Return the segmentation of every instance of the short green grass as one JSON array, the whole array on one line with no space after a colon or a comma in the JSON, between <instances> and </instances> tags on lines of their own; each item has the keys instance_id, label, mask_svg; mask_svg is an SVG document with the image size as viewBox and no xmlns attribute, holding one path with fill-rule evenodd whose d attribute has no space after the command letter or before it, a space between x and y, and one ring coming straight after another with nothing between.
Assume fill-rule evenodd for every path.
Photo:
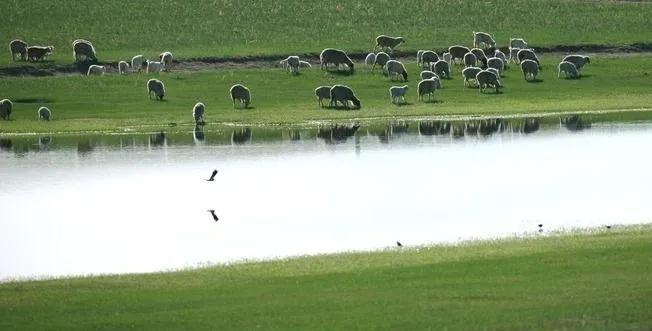
<instances>
[{"instance_id":1,"label":"short green grass","mask_svg":"<svg viewBox=\"0 0 652 331\"><path fill-rule=\"evenodd\" d=\"M165 82L168 92L164 102L150 100L147 95L146 82L150 75L141 75L90 77L81 76L31 77L0 79L0 98L9 98L15 102L11 121L0 121L0 133L97 131L108 130L138 130L149 127L192 124L191 107L200 100L207 105L206 121L210 123L274 124L306 123L310 121L405 117L454 114L468 115L497 114L535 114L544 112L631 109L650 109L652 104L652 94L649 88L652 82L652 57L645 55L621 57L595 56L591 64L585 66L583 78L576 80L558 79L556 69L560 55L546 55L540 83L525 83L519 68L512 64L503 80L505 87L500 94L480 94L477 89L463 87L460 68L456 66L452 80L443 80L443 89L438 92L435 104L418 101L416 95L417 71L415 63L406 63L410 75L407 105L398 107L389 102L388 87L403 84L391 81L377 72L373 74L361 66L353 76L328 74L316 68L304 71L296 77L279 69L240 69L213 71L160 73L157 77ZM363 109L354 111L336 110L318 108L313 89L320 85L332 85L337 83L351 86L362 101ZM235 83L243 83L252 90L252 109L234 109L228 93L229 87ZM40 104L49 106L53 114L53 122L38 121L36 111Z\"/></svg>"},{"instance_id":2,"label":"short green grass","mask_svg":"<svg viewBox=\"0 0 652 331\"><path fill-rule=\"evenodd\" d=\"M597 231L593 233L470 243L456 246L437 246L426 248L393 249L375 253L355 253L223 266L169 273L109 276L0 284L0 330L58 329L137 329L285 330L289 329L330 330L341 329L432 330L649 330L652 326L652 229L648 226Z\"/></svg>"},{"instance_id":3,"label":"short green grass","mask_svg":"<svg viewBox=\"0 0 652 331\"><path fill-rule=\"evenodd\" d=\"M440 0L404 2L397 6L395 1L384 0L324 1L274 1L270 0L248 1L219 0L207 1L142 0L129 4L119 0L86 1L51 0L46 2L33 0L3 0L0 4L3 19L0 23L0 43L6 46L11 39L20 38L36 45L55 45L54 60L59 63L72 63L71 41L80 38L91 40L96 47L101 61L124 60L141 53L151 58L165 50L170 50L178 57L271 55L295 53L318 52L327 46L358 52L371 50L376 36L382 34L405 36L407 42L402 49L441 48L456 44L472 44L472 31L492 32L499 43L505 47L510 37L524 37L533 45L627 44L652 41L652 30L648 27L652 18L652 8L648 2L558 0L535 1L525 0L451 1ZM11 63L7 52L0 59L0 65Z\"/></svg>"}]
</instances>

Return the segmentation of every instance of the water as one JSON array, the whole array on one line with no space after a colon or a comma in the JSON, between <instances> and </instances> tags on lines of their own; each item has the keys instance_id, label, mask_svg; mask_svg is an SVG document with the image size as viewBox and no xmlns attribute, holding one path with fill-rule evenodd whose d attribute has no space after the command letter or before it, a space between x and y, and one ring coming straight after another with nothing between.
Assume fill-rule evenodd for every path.
<instances>
[{"instance_id":1,"label":"water","mask_svg":"<svg viewBox=\"0 0 652 331\"><path fill-rule=\"evenodd\" d=\"M103 136L4 137L0 143L0 279L106 273L148 272L223 262L392 247L398 239L406 246L528 234L537 236L538 224L544 224L544 234L559 229L649 222L652 208L648 202L652 188L648 148L652 143L652 123L596 124L584 130L569 130L554 123L531 126L502 124L484 134L471 124L466 130L442 129L438 123L400 123L318 130L289 130L217 128L211 131L170 134ZM205 181L213 169L220 170L214 182ZM214 222L208 210L215 209L220 221Z\"/></svg>"}]
</instances>

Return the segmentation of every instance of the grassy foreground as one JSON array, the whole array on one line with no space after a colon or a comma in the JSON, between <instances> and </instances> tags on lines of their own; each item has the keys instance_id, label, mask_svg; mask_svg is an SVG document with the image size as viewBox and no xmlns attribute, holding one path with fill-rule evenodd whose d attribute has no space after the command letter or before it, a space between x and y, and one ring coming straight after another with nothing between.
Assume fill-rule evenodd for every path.
<instances>
[{"instance_id":1,"label":"grassy foreground","mask_svg":"<svg viewBox=\"0 0 652 331\"><path fill-rule=\"evenodd\" d=\"M482 242L461 245L312 257L217 267L171 273L113 276L0 284L0 330L53 329L255 329L351 329L524 330L647 330L652 328L652 227L644 226L581 234Z\"/></svg>"},{"instance_id":2,"label":"grassy foreground","mask_svg":"<svg viewBox=\"0 0 652 331\"><path fill-rule=\"evenodd\" d=\"M170 50L179 58L206 56L242 56L318 52L327 47L336 47L351 51L369 51L373 46L374 39L378 34L401 35L408 41L401 49L441 48L456 44L472 44L472 31L486 31L492 33L501 46L506 46L510 37L522 37L537 46L597 44L621 45L652 40L652 30L648 27L652 17L652 9L648 2L557 0L535 1L526 0L452 1L441 0L404 2L399 5L392 1L359 0L349 1L298 1L281 0L236 1L232 0L204 1L141 0L132 6L118 0L107 0L92 2L61 0L40 1L32 0L5 0L0 2L0 12L4 13L0 28L0 45L6 48L11 39L21 38L34 45L55 45L54 61L60 63L72 63L71 42L79 38L91 40L97 49L100 61L124 60L141 53L151 58L165 50ZM7 50L0 57L0 65L11 63Z\"/></svg>"},{"instance_id":3,"label":"grassy foreground","mask_svg":"<svg viewBox=\"0 0 652 331\"><path fill-rule=\"evenodd\" d=\"M1 97L13 99L15 108L11 121L0 121L0 133L47 133L95 130L147 130L159 126L192 124L191 108L199 100L207 105L206 121L211 123L274 124L289 124L323 120L360 119L379 117L401 117L457 114L461 115L504 114L534 114L553 111L567 112L592 110L649 109L652 102L649 86L652 82L652 57L645 55L618 57L608 55L596 56L584 71L584 76L577 80L558 79L556 65L560 59L560 55L543 55L543 70L537 83L525 82L519 68L512 64L503 80L504 88L501 94L480 94L477 89L463 87L460 68L456 66L452 80L443 80L443 89L438 91L435 104L416 101L417 72L415 63L406 63L410 75L408 105L396 106L389 102L388 87L402 82L392 82L377 72L373 74L361 67L354 75L328 74L316 68L304 71L298 76L293 76L278 69L241 69L199 72L173 72L157 75L166 84L167 94L165 101L161 102L148 99L146 88L147 75L87 77L83 76L29 77L0 79ZM356 111L333 110L318 108L313 89L320 85L339 84L350 85L362 101L363 109ZM252 90L252 109L234 109L228 94L229 87L235 83L243 83ZM38 121L36 111L40 105L47 105L53 112L53 122Z\"/></svg>"}]
</instances>

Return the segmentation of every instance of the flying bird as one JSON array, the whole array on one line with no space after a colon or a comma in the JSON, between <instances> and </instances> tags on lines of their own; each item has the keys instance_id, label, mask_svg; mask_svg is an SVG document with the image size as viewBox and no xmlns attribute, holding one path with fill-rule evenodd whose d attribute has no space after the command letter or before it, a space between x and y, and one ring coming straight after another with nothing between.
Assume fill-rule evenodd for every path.
<instances>
[{"instance_id":1,"label":"flying bird","mask_svg":"<svg viewBox=\"0 0 652 331\"><path fill-rule=\"evenodd\" d=\"M217 176L218 171L219 170L213 170L213 171L209 179L205 180L208 181L214 181L215 179L216 174Z\"/></svg>"},{"instance_id":2,"label":"flying bird","mask_svg":"<svg viewBox=\"0 0 652 331\"><path fill-rule=\"evenodd\" d=\"M401 243L398 241L396 241L397 246L399 247L403 247L402 243Z\"/></svg>"},{"instance_id":3,"label":"flying bird","mask_svg":"<svg viewBox=\"0 0 652 331\"><path fill-rule=\"evenodd\" d=\"M217 215L215 214L215 210L208 210L211 214L212 217L215 222L219 221L219 219Z\"/></svg>"},{"instance_id":4,"label":"flying bird","mask_svg":"<svg viewBox=\"0 0 652 331\"><path fill-rule=\"evenodd\" d=\"M543 224L538 224L539 230L539 232L543 232L543 228L542 230Z\"/></svg>"}]
</instances>

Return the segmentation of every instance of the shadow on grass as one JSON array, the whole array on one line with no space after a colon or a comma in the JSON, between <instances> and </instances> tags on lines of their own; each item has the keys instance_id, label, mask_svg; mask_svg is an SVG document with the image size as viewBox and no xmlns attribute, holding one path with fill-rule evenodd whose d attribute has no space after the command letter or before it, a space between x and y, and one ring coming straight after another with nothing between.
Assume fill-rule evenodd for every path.
<instances>
[{"instance_id":1,"label":"shadow on grass","mask_svg":"<svg viewBox=\"0 0 652 331\"><path fill-rule=\"evenodd\" d=\"M394 103L395 106L400 107L409 106L415 104L411 102L402 102L400 103Z\"/></svg>"},{"instance_id":2,"label":"shadow on grass","mask_svg":"<svg viewBox=\"0 0 652 331\"><path fill-rule=\"evenodd\" d=\"M535 78L536 79L526 80L528 83L535 83L535 84L543 82L543 79Z\"/></svg>"},{"instance_id":3,"label":"shadow on grass","mask_svg":"<svg viewBox=\"0 0 652 331\"><path fill-rule=\"evenodd\" d=\"M444 102L441 100L433 99L429 100L425 99L420 101L423 103L430 104L439 104Z\"/></svg>"},{"instance_id":4,"label":"shadow on grass","mask_svg":"<svg viewBox=\"0 0 652 331\"><path fill-rule=\"evenodd\" d=\"M332 76L350 76L354 74L354 71L342 71L338 70L330 71L332 70L327 70L326 73Z\"/></svg>"},{"instance_id":5,"label":"shadow on grass","mask_svg":"<svg viewBox=\"0 0 652 331\"><path fill-rule=\"evenodd\" d=\"M41 98L22 98L20 99L16 99L12 100L13 102L18 103L48 103L53 102L53 99Z\"/></svg>"}]
</instances>

